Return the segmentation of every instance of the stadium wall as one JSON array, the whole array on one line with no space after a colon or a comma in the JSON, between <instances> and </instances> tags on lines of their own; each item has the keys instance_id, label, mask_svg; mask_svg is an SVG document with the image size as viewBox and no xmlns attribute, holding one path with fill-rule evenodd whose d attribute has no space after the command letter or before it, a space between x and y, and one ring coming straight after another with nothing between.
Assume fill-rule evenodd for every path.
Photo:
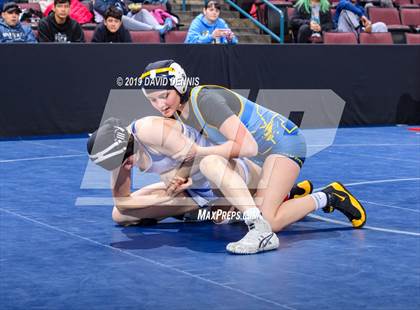
<instances>
[{"instance_id":1,"label":"stadium wall","mask_svg":"<svg viewBox=\"0 0 420 310\"><path fill-rule=\"evenodd\" d=\"M111 89L137 89L129 79L138 77L147 63L161 59L173 59L182 64L190 76L198 76L202 84L217 84L236 89L250 89L249 99L255 99L260 89L331 89L347 102L341 121L341 126L381 125L401 123L410 124L420 124L420 46L383 46L271 45L206 46L192 45L164 45L86 44L58 45L0 45L0 62L1 68L0 137L81 133L91 131L99 124ZM117 86L117 77L123 77L123 87Z\"/></svg>"}]
</instances>

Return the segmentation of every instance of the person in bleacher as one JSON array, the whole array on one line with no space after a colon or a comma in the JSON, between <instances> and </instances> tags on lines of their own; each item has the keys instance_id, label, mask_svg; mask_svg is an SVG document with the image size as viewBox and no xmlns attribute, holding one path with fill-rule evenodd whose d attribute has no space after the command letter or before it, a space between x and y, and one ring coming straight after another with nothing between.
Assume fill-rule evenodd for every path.
<instances>
[{"instance_id":1,"label":"person in bleacher","mask_svg":"<svg viewBox=\"0 0 420 310\"><path fill-rule=\"evenodd\" d=\"M117 0L96 0L94 6L94 10L98 13L103 16L108 8L113 6L119 8L123 13L122 22L126 29L130 31L158 31L162 35L171 30L174 26L173 22L171 18L166 19L164 24L161 26L154 16L147 10L142 8L142 5L139 3L132 3L127 7L123 1Z\"/></svg>"},{"instance_id":2,"label":"person in bleacher","mask_svg":"<svg viewBox=\"0 0 420 310\"><path fill-rule=\"evenodd\" d=\"M297 34L297 43L306 43L317 42L321 40L321 35L322 31L328 31L332 29L333 25L330 12L329 13L330 4L328 0L298 0L295 6L296 8L295 13L291 19L291 26L295 34Z\"/></svg>"},{"instance_id":3,"label":"person in bleacher","mask_svg":"<svg viewBox=\"0 0 420 310\"><path fill-rule=\"evenodd\" d=\"M364 7L366 11L369 7L378 7L389 8L393 8L395 7L393 1L394 0L379 0L379 5L372 0L368 0L365 5Z\"/></svg>"},{"instance_id":4,"label":"person in bleacher","mask_svg":"<svg viewBox=\"0 0 420 310\"><path fill-rule=\"evenodd\" d=\"M22 11L17 4L13 2L9 2L4 4L2 13L1 14L2 18L0 20L0 43L14 43L18 42L31 43L37 43L36 39L30 27L19 22L19 15Z\"/></svg>"},{"instance_id":5,"label":"person in bleacher","mask_svg":"<svg viewBox=\"0 0 420 310\"><path fill-rule=\"evenodd\" d=\"M78 42L85 42L84 34L82 29L79 23L69 17L70 11L70 0L54 0L54 7L52 12L46 17L41 20L39 24L38 31L38 40L41 42L57 42L61 43Z\"/></svg>"},{"instance_id":6,"label":"person in bleacher","mask_svg":"<svg viewBox=\"0 0 420 310\"><path fill-rule=\"evenodd\" d=\"M198 15L192 22L185 40L185 43L189 43L208 44L212 43L217 44L234 44L238 43L238 39L223 19L219 17L221 6L217 0L210 0L205 2L205 6L202 14Z\"/></svg>"},{"instance_id":7,"label":"person in bleacher","mask_svg":"<svg viewBox=\"0 0 420 310\"><path fill-rule=\"evenodd\" d=\"M382 22L372 23L367 17L364 8L359 4L357 0L341 0L336 8L336 12L334 18L334 22L337 28L337 32L353 32L358 38L359 32L365 32L369 33L374 32L387 32L388 30L386 25Z\"/></svg>"},{"instance_id":8,"label":"person in bleacher","mask_svg":"<svg viewBox=\"0 0 420 310\"><path fill-rule=\"evenodd\" d=\"M70 10L69 14L70 18L74 20L80 24L81 25L91 22L93 18L93 14L91 12L88 7L87 7L78 0L70 0ZM44 16L48 16L51 11L53 10L54 6L54 1L50 1L52 2L47 6L43 12Z\"/></svg>"},{"instance_id":9,"label":"person in bleacher","mask_svg":"<svg viewBox=\"0 0 420 310\"><path fill-rule=\"evenodd\" d=\"M117 43L132 42L131 36L128 30L123 26L122 21L122 11L113 6L108 8L105 14L103 23L99 24L96 29L93 36L92 42L108 42Z\"/></svg>"}]
</instances>

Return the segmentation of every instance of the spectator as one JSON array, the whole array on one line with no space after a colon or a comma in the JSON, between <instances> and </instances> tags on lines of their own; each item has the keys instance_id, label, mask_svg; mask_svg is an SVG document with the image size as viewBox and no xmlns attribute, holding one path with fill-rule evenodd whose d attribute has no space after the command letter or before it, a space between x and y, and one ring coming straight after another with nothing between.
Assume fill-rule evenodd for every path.
<instances>
[{"instance_id":1,"label":"spectator","mask_svg":"<svg viewBox=\"0 0 420 310\"><path fill-rule=\"evenodd\" d=\"M111 6L106 10L104 18L104 22L99 25L96 29L93 36L92 42L132 42L132 40L129 32L122 24L122 12L115 7Z\"/></svg>"},{"instance_id":2,"label":"spectator","mask_svg":"<svg viewBox=\"0 0 420 310\"><path fill-rule=\"evenodd\" d=\"M80 24L75 21L69 17L70 11L70 0L54 0L54 4L53 11L46 17L41 20L39 24L38 31L38 38L40 42L58 42L62 43L73 42L85 42L84 35Z\"/></svg>"},{"instance_id":3,"label":"spectator","mask_svg":"<svg viewBox=\"0 0 420 310\"><path fill-rule=\"evenodd\" d=\"M3 9L1 14L2 18L0 21L0 43L13 43L18 42L35 43L37 42L33 33L30 27L19 22L19 15L22 11L17 4L13 2L9 2L4 4Z\"/></svg>"},{"instance_id":4,"label":"spectator","mask_svg":"<svg viewBox=\"0 0 420 310\"><path fill-rule=\"evenodd\" d=\"M94 6L95 11L104 16L106 11L109 7L114 6L118 8L123 12L122 21L123 24L126 29L132 31L159 31L162 36L164 34L173 28L173 24L170 18L166 19L164 25L160 25L153 15L146 9L142 9L142 5L139 3L133 3L128 7L120 0L96 0Z\"/></svg>"},{"instance_id":5,"label":"spectator","mask_svg":"<svg viewBox=\"0 0 420 310\"><path fill-rule=\"evenodd\" d=\"M379 0L379 6L379 7L388 8L394 8L393 0ZM367 0L367 1L364 7L366 11L369 7L377 7L378 5L376 4L378 3L373 0Z\"/></svg>"},{"instance_id":6,"label":"spectator","mask_svg":"<svg viewBox=\"0 0 420 310\"><path fill-rule=\"evenodd\" d=\"M93 15L86 6L77 0L70 0L70 11L69 15L71 19L75 20L77 23L82 24L88 23L92 21L93 17ZM47 6L44 12L45 17L46 15L47 17L52 10L54 6L54 2L51 3L51 4Z\"/></svg>"},{"instance_id":7,"label":"spectator","mask_svg":"<svg viewBox=\"0 0 420 310\"><path fill-rule=\"evenodd\" d=\"M185 43L202 43L207 44L211 43L224 44L236 44L238 40L225 21L219 17L221 5L217 0L208 0L205 4L202 14L198 15L192 22L188 31Z\"/></svg>"},{"instance_id":8,"label":"spectator","mask_svg":"<svg viewBox=\"0 0 420 310\"><path fill-rule=\"evenodd\" d=\"M336 12L334 18L334 23L336 24L338 32L353 32L357 37L360 32L364 31L368 33L375 32L388 32L387 26L383 22L379 22L372 24L370 20L366 16L364 8L355 0L341 0L336 8Z\"/></svg>"},{"instance_id":9,"label":"spectator","mask_svg":"<svg viewBox=\"0 0 420 310\"><path fill-rule=\"evenodd\" d=\"M333 27L330 11L329 13L330 4L328 0L298 0L296 4L296 10L291 20L291 25L298 43L307 43L320 41L322 31L330 31Z\"/></svg>"}]
</instances>

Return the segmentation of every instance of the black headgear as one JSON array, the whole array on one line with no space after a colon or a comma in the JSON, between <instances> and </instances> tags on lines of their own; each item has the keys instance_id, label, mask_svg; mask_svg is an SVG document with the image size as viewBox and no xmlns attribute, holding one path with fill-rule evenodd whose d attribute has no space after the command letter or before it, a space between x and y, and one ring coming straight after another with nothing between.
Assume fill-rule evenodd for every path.
<instances>
[{"instance_id":1,"label":"black headgear","mask_svg":"<svg viewBox=\"0 0 420 310\"><path fill-rule=\"evenodd\" d=\"M108 118L89 138L87 144L87 149L90 159L95 163L108 170L112 170L119 167L127 157L133 154L133 141L130 141L130 134L119 119L113 118Z\"/></svg>"},{"instance_id":2,"label":"black headgear","mask_svg":"<svg viewBox=\"0 0 420 310\"><path fill-rule=\"evenodd\" d=\"M187 76L183 68L177 63L173 60L163 60L154 62L147 65L144 72L141 76L142 84L142 88L145 93L149 90L168 89L174 89L182 96L187 93L188 85L187 80Z\"/></svg>"}]
</instances>

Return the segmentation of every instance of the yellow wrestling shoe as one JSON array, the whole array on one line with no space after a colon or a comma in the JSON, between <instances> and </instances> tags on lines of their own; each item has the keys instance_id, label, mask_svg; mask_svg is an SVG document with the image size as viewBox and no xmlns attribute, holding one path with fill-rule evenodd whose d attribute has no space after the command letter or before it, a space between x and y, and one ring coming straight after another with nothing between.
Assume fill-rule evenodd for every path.
<instances>
[{"instance_id":1,"label":"yellow wrestling shoe","mask_svg":"<svg viewBox=\"0 0 420 310\"><path fill-rule=\"evenodd\" d=\"M308 180L304 180L304 181L298 183L294 185L290 192L289 196L289 200L290 199L300 198L308 195L312 193L313 189L313 187L312 183Z\"/></svg>"},{"instance_id":2,"label":"yellow wrestling shoe","mask_svg":"<svg viewBox=\"0 0 420 310\"><path fill-rule=\"evenodd\" d=\"M329 213L333 212L335 208L336 209L343 213L349 220L352 224L354 228L361 228L365 223L367 218L365 210L361 204L341 183L337 182L333 182L321 191L327 195L328 201L327 206L323 208L324 212Z\"/></svg>"}]
</instances>

